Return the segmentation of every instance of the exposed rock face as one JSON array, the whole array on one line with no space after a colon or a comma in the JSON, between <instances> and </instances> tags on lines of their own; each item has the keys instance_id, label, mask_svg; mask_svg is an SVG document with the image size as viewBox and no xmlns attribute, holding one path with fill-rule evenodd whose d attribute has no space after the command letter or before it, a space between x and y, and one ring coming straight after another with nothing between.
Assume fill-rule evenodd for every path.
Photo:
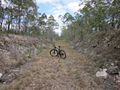
<instances>
[{"instance_id":1,"label":"exposed rock face","mask_svg":"<svg viewBox=\"0 0 120 90\"><path fill-rule=\"evenodd\" d=\"M115 63L118 67L120 70L120 54L119 56L120 52L120 30L115 30L117 31L101 32L100 32L92 34L86 35L82 41L78 40L78 42L74 43L72 43L73 48L75 48L79 52L87 55L90 59L94 60L94 61L96 64L98 68L107 68L109 67L111 63Z\"/></svg>"},{"instance_id":2,"label":"exposed rock face","mask_svg":"<svg viewBox=\"0 0 120 90\"><path fill-rule=\"evenodd\" d=\"M107 68L107 72L109 75L113 75L113 76L109 77L109 78L106 82L106 84L109 84L111 82L115 82L113 86L112 84L111 87L111 88L115 86L114 85L116 85L116 81L112 78L110 78L117 74L118 80L120 76L119 74L120 70L120 30L114 30L112 31L104 32L100 32L86 35L82 41L78 40L78 42L74 43L72 41L72 47L77 50L77 51L86 55L88 59L89 60L91 60L88 62L91 62L91 66L93 66L94 70L93 69L94 75L99 68ZM114 67L111 67L111 63L115 64L114 65ZM104 89L107 90L117 90L115 89ZM103 83L104 82L101 82L101 86ZM109 82L107 81L112 80ZM119 83L119 79L118 81Z\"/></svg>"},{"instance_id":3,"label":"exposed rock face","mask_svg":"<svg viewBox=\"0 0 120 90\"><path fill-rule=\"evenodd\" d=\"M23 64L27 61L32 60L36 56L38 52L38 48L42 47L39 45L40 41L39 42L38 38L26 36L14 35L1 35L0 38L0 72L4 72L5 70L9 70L8 69L17 67Z\"/></svg>"},{"instance_id":4,"label":"exposed rock face","mask_svg":"<svg viewBox=\"0 0 120 90\"><path fill-rule=\"evenodd\" d=\"M41 43L41 42L38 38L34 37L25 36L15 35L10 34L8 35L1 35L0 38L0 83L9 83L13 81L15 79L20 75L19 72L19 68L24 64L29 62L33 60L35 60L35 59L43 46L44 49L46 47L45 44Z\"/></svg>"}]
</instances>

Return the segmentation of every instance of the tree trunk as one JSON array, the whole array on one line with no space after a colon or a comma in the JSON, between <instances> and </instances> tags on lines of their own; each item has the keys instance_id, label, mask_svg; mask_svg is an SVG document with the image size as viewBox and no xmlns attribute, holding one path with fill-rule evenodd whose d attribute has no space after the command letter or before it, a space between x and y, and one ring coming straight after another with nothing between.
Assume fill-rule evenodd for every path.
<instances>
[{"instance_id":1,"label":"tree trunk","mask_svg":"<svg viewBox=\"0 0 120 90\"><path fill-rule=\"evenodd\" d=\"M10 16L8 16L8 23L7 32L11 31L10 30Z\"/></svg>"},{"instance_id":2,"label":"tree trunk","mask_svg":"<svg viewBox=\"0 0 120 90\"><path fill-rule=\"evenodd\" d=\"M13 15L11 11L11 14L9 18L7 19L9 20L8 25L8 32L10 32L10 26L12 23Z\"/></svg>"},{"instance_id":3,"label":"tree trunk","mask_svg":"<svg viewBox=\"0 0 120 90\"><path fill-rule=\"evenodd\" d=\"M113 14L111 21L111 25L113 29L115 28L114 17L114 16Z\"/></svg>"},{"instance_id":4,"label":"tree trunk","mask_svg":"<svg viewBox=\"0 0 120 90\"><path fill-rule=\"evenodd\" d=\"M19 22L18 20L19 28L19 32L21 28L21 26L20 28L21 24L21 16L19 16Z\"/></svg>"},{"instance_id":5,"label":"tree trunk","mask_svg":"<svg viewBox=\"0 0 120 90\"><path fill-rule=\"evenodd\" d=\"M21 26L20 28L21 24L21 9L19 5L19 12L18 23L19 27L18 25L19 29L20 32Z\"/></svg>"},{"instance_id":6,"label":"tree trunk","mask_svg":"<svg viewBox=\"0 0 120 90\"><path fill-rule=\"evenodd\" d=\"M8 33L10 30L10 22L8 25Z\"/></svg>"}]
</instances>

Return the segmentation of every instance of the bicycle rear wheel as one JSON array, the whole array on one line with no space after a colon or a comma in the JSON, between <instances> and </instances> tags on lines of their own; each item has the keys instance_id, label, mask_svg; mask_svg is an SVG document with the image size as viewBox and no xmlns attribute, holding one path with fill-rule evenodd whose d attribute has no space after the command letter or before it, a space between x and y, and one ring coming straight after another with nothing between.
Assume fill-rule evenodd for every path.
<instances>
[{"instance_id":1,"label":"bicycle rear wheel","mask_svg":"<svg viewBox=\"0 0 120 90\"><path fill-rule=\"evenodd\" d=\"M65 59L66 58L66 54L64 50L60 50L60 58Z\"/></svg>"},{"instance_id":2,"label":"bicycle rear wheel","mask_svg":"<svg viewBox=\"0 0 120 90\"><path fill-rule=\"evenodd\" d=\"M58 55L58 51L56 49L52 49L51 51L50 49L50 54L52 57L56 57Z\"/></svg>"}]
</instances>

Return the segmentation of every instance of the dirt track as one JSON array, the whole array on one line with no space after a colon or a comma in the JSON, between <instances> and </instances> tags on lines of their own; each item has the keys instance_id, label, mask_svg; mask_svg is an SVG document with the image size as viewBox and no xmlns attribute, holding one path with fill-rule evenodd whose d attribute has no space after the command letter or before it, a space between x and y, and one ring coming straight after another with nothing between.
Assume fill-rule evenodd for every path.
<instances>
[{"instance_id":1,"label":"dirt track","mask_svg":"<svg viewBox=\"0 0 120 90\"><path fill-rule=\"evenodd\" d=\"M67 54L67 58L64 60L65 59L60 59L56 57L54 58L49 55L49 50L52 48L50 47L44 50L43 51L37 59L37 60L28 63L24 65L20 68L20 73L19 77L18 77L10 83L8 84L3 84L1 88L4 90L100 90L96 84L91 76L87 73L86 68L88 68L88 63L84 56L83 56L79 54L74 50L67 44L63 42L61 42L56 44L61 45L62 49L64 49L65 50Z\"/></svg>"}]
</instances>

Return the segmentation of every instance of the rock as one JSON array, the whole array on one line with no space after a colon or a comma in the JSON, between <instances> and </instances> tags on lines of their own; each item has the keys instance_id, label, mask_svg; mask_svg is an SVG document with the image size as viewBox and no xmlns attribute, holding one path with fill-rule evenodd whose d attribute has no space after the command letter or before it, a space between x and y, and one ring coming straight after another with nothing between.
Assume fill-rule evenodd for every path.
<instances>
[{"instance_id":1,"label":"rock","mask_svg":"<svg viewBox=\"0 0 120 90\"><path fill-rule=\"evenodd\" d=\"M110 75L119 75L119 71L118 66L117 66L111 65L113 66L110 66L106 72Z\"/></svg>"},{"instance_id":2,"label":"rock","mask_svg":"<svg viewBox=\"0 0 120 90\"><path fill-rule=\"evenodd\" d=\"M2 79L3 75L4 74L0 73L0 83L3 83L5 81Z\"/></svg>"},{"instance_id":3,"label":"rock","mask_svg":"<svg viewBox=\"0 0 120 90\"><path fill-rule=\"evenodd\" d=\"M108 70L106 69L99 69L101 70L96 72L96 77L102 77L106 79L108 75L106 71Z\"/></svg>"},{"instance_id":4,"label":"rock","mask_svg":"<svg viewBox=\"0 0 120 90\"><path fill-rule=\"evenodd\" d=\"M98 46L96 45L92 45L93 48L96 48Z\"/></svg>"},{"instance_id":5,"label":"rock","mask_svg":"<svg viewBox=\"0 0 120 90\"><path fill-rule=\"evenodd\" d=\"M3 83L7 83L11 82L16 78L16 74L14 73L6 73L1 77L0 82Z\"/></svg>"},{"instance_id":6,"label":"rock","mask_svg":"<svg viewBox=\"0 0 120 90\"><path fill-rule=\"evenodd\" d=\"M117 82L120 83L120 75L119 76L117 76ZM119 71L119 75L120 73Z\"/></svg>"},{"instance_id":7,"label":"rock","mask_svg":"<svg viewBox=\"0 0 120 90\"><path fill-rule=\"evenodd\" d=\"M44 44L42 44L42 48L46 48L47 46Z\"/></svg>"},{"instance_id":8,"label":"rock","mask_svg":"<svg viewBox=\"0 0 120 90\"><path fill-rule=\"evenodd\" d=\"M1 74L0 72L0 79L3 75L2 72Z\"/></svg>"}]
</instances>

